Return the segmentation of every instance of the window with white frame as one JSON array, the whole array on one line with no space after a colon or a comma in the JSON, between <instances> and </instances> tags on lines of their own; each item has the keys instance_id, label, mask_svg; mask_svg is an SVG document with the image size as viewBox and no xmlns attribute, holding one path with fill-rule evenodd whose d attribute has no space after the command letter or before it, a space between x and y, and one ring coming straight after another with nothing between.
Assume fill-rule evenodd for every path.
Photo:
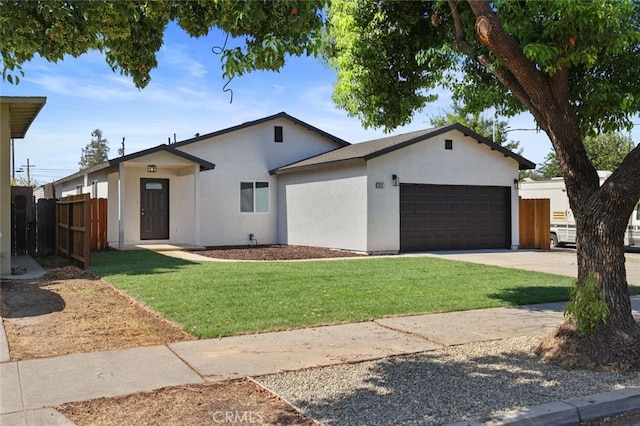
<instances>
[{"instance_id":1,"label":"window with white frame","mask_svg":"<svg viewBox=\"0 0 640 426\"><path fill-rule=\"evenodd\" d=\"M240 208L243 213L269 213L269 182L240 182L240 198L241 204Z\"/></svg>"}]
</instances>

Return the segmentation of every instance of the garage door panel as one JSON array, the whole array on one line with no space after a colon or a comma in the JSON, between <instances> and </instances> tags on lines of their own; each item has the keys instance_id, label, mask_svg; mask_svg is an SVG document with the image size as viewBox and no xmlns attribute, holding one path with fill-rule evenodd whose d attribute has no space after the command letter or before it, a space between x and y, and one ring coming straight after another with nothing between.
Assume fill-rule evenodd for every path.
<instances>
[{"instance_id":1,"label":"garage door panel","mask_svg":"<svg viewBox=\"0 0 640 426\"><path fill-rule=\"evenodd\" d=\"M446 185L400 184L400 223L400 245L402 251L419 250L449 250L491 248L508 248L510 244L510 188L466 185Z\"/></svg>"},{"instance_id":2,"label":"garage door panel","mask_svg":"<svg viewBox=\"0 0 640 426\"><path fill-rule=\"evenodd\" d=\"M427 201L421 201L423 202L418 202L417 205L416 213L431 213L432 207L432 203Z\"/></svg>"},{"instance_id":3,"label":"garage door panel","mask_svg":"<svg viewBox=\"0 0 640 426\"><path fill-rule=\"evenodd\" d=\"M477 204L477 213L479 214L483 214L490 213L491 211L491 206L489 202L483 201L479 201Z\"/></svg>"}]
</instances>

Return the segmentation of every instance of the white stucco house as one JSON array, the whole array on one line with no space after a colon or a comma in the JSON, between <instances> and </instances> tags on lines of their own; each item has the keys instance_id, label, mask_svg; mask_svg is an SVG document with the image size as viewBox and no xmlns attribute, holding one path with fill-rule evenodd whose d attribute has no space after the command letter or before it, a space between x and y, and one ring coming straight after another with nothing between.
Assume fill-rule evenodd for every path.
<instances>
[{"instance_id":1,"label":"white stucco house","mask_svg":"<svg viewBox=\"0 0 640 426\"><path fill-rule=\"evenodd\" d=\"M518 246L518 195L516 186L519 170L534 168L533 163L459 125L453 125L379 139L353 145L285 113L274 115L169 145L163 145L114 159L55 182L57 197L85 193L108 198L108 237L110 245L117 248L158 243L198 246L229 246L255 244L284 244L316 246L373 253L424 250L484 248L513 248Z\"/></svg>"},{"instance_id":2,"label":"white stucco house","mask_svg":"<svg viewBox=\"0 0 640 426\"><path fill-rule=\"evenodd\" d=\"M9 275L11 271L11 249L12 245L11 238L11 193L10 184L11 172L10 168L11 164L11 139L24 139L27 131L45 104L47 97L5 96L0 96L0 275Z\"/></svg>"}]
</instances>

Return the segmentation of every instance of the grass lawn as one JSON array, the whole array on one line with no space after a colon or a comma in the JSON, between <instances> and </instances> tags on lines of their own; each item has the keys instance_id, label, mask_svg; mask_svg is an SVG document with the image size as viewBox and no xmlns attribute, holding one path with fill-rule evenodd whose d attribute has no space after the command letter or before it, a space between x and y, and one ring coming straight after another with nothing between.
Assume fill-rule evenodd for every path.
<instances>
[{"instance_id":1,"label":"grass lawn","mask_svg":"<svg viewBox=\"0 0 640 426\"><path fill-rule=\"evenodd\" d=\"M182 326L188 332L200 338L209 338L263 331L295 328L316 325L361 321L388 316L452 311L567 300L572 279L561 276L425 257L407 258L399 257L302 262L208 262L196 263L169 257L149 251L107 251L92 254L91 271Z\"/></svg>"}]
</instances>

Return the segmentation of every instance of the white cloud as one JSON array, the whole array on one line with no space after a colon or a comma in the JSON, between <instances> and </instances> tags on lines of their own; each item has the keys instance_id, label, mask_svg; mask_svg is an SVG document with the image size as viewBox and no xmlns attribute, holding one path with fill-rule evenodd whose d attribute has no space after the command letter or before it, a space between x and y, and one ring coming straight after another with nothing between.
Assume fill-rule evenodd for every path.
<instances>
[{"instance_id":1,"label":"white cloud","mask_svg":"<svg viewBox=\"0 0 640 426\"><path fill-rule=\"evenodd\" d=\"M207 67L190 56L190 49L187 45L175 43L164 44L158 55L158 61L161 66L170 65L178 71L186 71L188 75L200 79L207 75Z\"/></svg>"}]
</instances>

